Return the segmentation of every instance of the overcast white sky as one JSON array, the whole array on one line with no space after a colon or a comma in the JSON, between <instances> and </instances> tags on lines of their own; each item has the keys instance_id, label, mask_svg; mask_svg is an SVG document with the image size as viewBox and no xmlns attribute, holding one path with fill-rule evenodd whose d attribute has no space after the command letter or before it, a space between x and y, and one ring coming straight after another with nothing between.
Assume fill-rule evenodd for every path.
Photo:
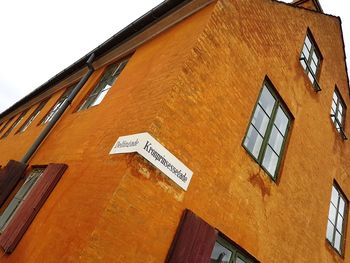
<instances>
[{"instance_id":1,"label":"overcast white sky","mask_svg":"<svg viewBox=\"0 0 350 263\"><path fill-rule=\"evenodd\" d=\"M0 113L6 109L59 72L77 60L146 12L162 2L162 0L130 0L126 1L106 0L95 1L91 0L62 0L58 1L36 0L25 0L7 1L0 1L0 30L1 34L0 49ZM345 42L347 48L347 56L350 56L350 18L349 14L350 8L349 0L319 0L325 12L342 17Z\"/></svg>"}]
</instances>

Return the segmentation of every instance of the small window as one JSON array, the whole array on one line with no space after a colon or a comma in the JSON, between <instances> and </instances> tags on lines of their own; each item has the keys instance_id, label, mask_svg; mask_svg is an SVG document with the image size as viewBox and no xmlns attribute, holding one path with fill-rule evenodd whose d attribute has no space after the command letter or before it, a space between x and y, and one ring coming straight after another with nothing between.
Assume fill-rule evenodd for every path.
<instances>
[{"instance_id":1,"label":"small window","mask_svg":"<svg viewBox=\"0 0 350 263\"><path fill-rule=\"evenodd\" d=\"M330 115L336 129L342 137L342 139L346 140L347 138L345 134L344 128L346 111L346 106L343 99L342 98L338 89L336 88L335 88L332 99L332 102Z\"/></svg>"},{"instance_id":2,"label":"small window","mask_svg":"<svg viewBox=\"0 0 350 263\"><path fill-rule=\"evenodd\" d=\"M26 110L22 112L17 119L9 128L1 137L1 139L6 138L10 133L21 121L24 117L27 112L27 110Z\"/></svg>"},{"instance_id":3,"label":"small window","mask_svg":"<svg viewBox=\"0 0 350 263\"><path fill-rule=\"evenodd\" d=\"M70 86L72 87L67 88L63 94L56 103L51 109L48 113L42 120L40 123L41 124L45 124L51 121L55 115L59 110L68 97L72 90L74 86Z\"/></svg>"},{"instance_id":4,"label":"small window","mask_svg":"<svg viewBox=\"0 0 350 263\"><path fill-rule=\"evenodd\" d=\"M14 116L10 118L3 126L0 130L0 134L4 131L11 121L13 120Z\"/></svg>"},{"instance_id":5,"label":"small window","mask_svg":"<svg viewBox=\"0 0 350 263\"><path fill-rule=\"evenodd\" d=\"M26 198L26 197L32 188L39 178L43 173L45 169L46 168L34 168L28 176L19 190L7 207L4 211L0 218L0 231L1 233L20 205Z\"/></svg>"},{"instance_id":6,"label":"small window","mask_svg":"<svg viewBox=\"0 0 350 263\"><path fill-rule=\"evenodd\" d=\"M292 117L288 110L269 82L265 81L249 125L246 135L244 139L243 146L271 177L274 181L276 179L280 164L284 151L285 145L291 122Z\"/></svg>"},{"instance_id":7,"label":"small window","mask_svg":"<svg viewBox=\"0 0 350 263\"><path fill-rule=\"evenodd\" d=\"M220 236L219 236L214 246L210 259L210 263L253 263L258 262L250 256L239 248Z\"/></svg>"},{"instance_id":8,"label":"small window","mask_svg":"<svg viewBox=\"0 0 350 263\"><path fill-rule=\"evenodd\" d=\"M113 85L120 74L126 65L128 61L127 59L122 61L108 66L105 72L101 78L98 83L88 96L80 107L78 111L84 110L97 105L100 104L110 89Z\"/></svg>"},{"instance_id":9,"label":"small window","mask_svg":"<svg viewBox=\"0 0 350 263\"><path fill-rule=\"evenodd\" d=\"M26 121L20 128L17 132L17 133L24 132L30 125L35 119L38 116L42 109L44 107L48 100L44 100L46 101L42 101L35 110Z\"/></svg>"},{"instance_id":10,"label":"small window","mask_svg":"<svg viewBox=\"0 0 350 263\"><path fill-rule=\"evenodd\" d=\"M333 185L332 188L328 219L326 237L329 242L332 246L339 254L343 255L344 242L345 226L346 228L345 222L346 222L348 202L347 199L337 185Z\"/></svg>"},{"instance_id":11,"label":"small window","mask_svg":"<svg viewBox=\"0 0 350 263\"><path fill-rule=\"evenodd\" d=\"M314 40L310 31L308 30L303 46L302 51L300 57L300 62L305 71L305 72L313 85L315 91L320 91L321 89L317 80L318 74L319 74L322 57L320 52Z\"/></svg>"}]
</instances>

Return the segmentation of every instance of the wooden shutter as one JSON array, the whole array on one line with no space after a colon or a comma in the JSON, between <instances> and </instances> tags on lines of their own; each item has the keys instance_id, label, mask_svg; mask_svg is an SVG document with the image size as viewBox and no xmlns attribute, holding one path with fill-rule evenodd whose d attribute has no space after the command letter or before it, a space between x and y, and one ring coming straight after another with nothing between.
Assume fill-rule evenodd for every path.
<instances>
[{"instance_id":1,"label":"wooden shutter","mask_svg":"<svg viewBox=\"0 0 350 263\"><path fill-rule=\"evenodd\" d=\"M33 172L28 177L23 184L14 197L8 205L2 214L0 218L0 231L1 233L4 227L11 217L16 211L19 206L24 200L27 194L32 188L40 176L43 172L44 169L40 169L39 171ZM34 171L36 170L38 169L34 169Z\"/></svg>"},{"instance_id":2,"label":"wooden shutter","mask_svg":"<svg viewBox=\"0 0 350 263\"><path fill-rule=\"evenodd\" d=\"M18 182L24 173L25 170L27 165L23 163L12 160L10 160L6 166L2 169L0 171L0 206L2 206L15 187Z\"/></svg>"},{"instance_id":3,"label":"wooden shutter","mask_svg":"<svg viewBox=\"0 0 350 263\"><path fill-rule=\"evenodd\" d=\"M179 226L166 260L166 263L207 263L210 261L210 257L217 238L217 231L211 226L191 211L186 209L183 215Z\"/></svg>"},{"instance_id":4,"label":"wooden shutter","mask_svg":"<svg viewBox=\"0 0 350 263\"><path fill-rule=\"evenodd\" d=\"M52 191L64 172L67 168L67 165L63 164L49 164L45 170L31 190L28 194L26 198L19 207L6 227L0 237L0 245L6 253L11 253L14 249L26 231L36 215Z\"/></svg>"}]
</instances>

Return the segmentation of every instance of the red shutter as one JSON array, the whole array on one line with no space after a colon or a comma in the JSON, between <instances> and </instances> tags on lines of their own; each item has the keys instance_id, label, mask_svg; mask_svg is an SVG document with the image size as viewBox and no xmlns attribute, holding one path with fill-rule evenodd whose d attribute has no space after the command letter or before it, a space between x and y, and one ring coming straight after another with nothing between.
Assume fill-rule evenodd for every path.
<instances>
[{"instance_id":1,"label":"red shutter","mask_svg":"<svg viewBox=\"0 0 350 263\"><path fill-rule=\"evenodd\" d=\"M217 231L211 226L191 211L186 209L183 215L179 226L171 247L166 260L166 263L207 263L210 261L210 257L217 238Z\"/></svg>"},{"instance_id":2,"label":"red shutter","mask_svg":"<svg viewBox=\"0 0 350 263\"><path fill-rule=\"evenodd\" d=\"M36 215L52 191L64 172L67 168L67 165L63 164L49 164L28 195L16 212L11 220L0 237L0 245L6 253L11 253L14 249L26 231Z\"/></svg>"},{"instance_id":3,"label":"red shutter","mask_svg":"<svg viewBox=\"0 0 350 263\"><path fill-rule=\"evenodd\" d=\"M6 166L2 169L0 171L0 206L2 206L15 187L22 176L25 170L27 165L23 163L12 160L10 160Z\"/></svg>"}]
</instances>

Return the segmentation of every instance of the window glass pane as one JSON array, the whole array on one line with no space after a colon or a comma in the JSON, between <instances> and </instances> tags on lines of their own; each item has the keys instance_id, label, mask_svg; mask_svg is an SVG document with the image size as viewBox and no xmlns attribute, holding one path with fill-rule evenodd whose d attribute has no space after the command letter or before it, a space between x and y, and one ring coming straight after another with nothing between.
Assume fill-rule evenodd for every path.
<instances>
[{"instance_id":1,"label":"window glass pane","mask_svg":"<svg viewBox=\"0 0 350 263\"><path fill-rule=\"evenodd\" d=\"M308 75L308 77L313 84L314 82L314 78L311 72L309 72Z\"/></svg>"},{"instance_id":2,"label":"window glass pane","mask_svg":"<svg viewBox=\"0 0 350 263\"><path fill-rule=\"evenodd\" d=\"M262 109L260 105L257 105L252 121L252 123L262 136L264 136L270 119Z\"/></svg>"},{"instance_id":3,"label":"window glass pane","mask_svg":"<svg viewBox=\"0 0 350 263\"><path fill-rule=\"evenodd\" d=\"M312 45L310 40L308 36L306 36L305 40L305 44L309 50L311 49L311 45Z\"/></svg>"},{"instance_id":4,"label":"window glass pane","mask_svg":"<svg viewBox=\"0 0 350 263\"><path fill-rule=\"evenodd\" d=\"M312 61L310 66L313 73L315 76L316 72L317 66L315 66L317 65L313 62Z\"/></svg>"},{"instance_id":5,"label":"window glass pane","mask_svg":"<svg viewBox=\"0 0 350 263\"><path fill-rule=\"evenodd\" d=\"M279 156L280 152L282 145L283 141L283 137L280 133L275 126L272 129L272 131L269 140L269 144Z\"/></svg>"},{"instance_id":6,"label":"window glass pane","mask_svg":"<svg viewBox=\"0 0 350 263\"><path fill-rule=\"evenodd\" d=\"M336 209L333 204L330 204L329 215L329 217L328 217L330 221L334 224L335 224L336 214L336 212L337 214Z\"/></svg>"},{"instance_id":7,"label":"window glass pane","mask_svg":"<svg viewBox=\"0 0 350 263\"><path fill-rule=\"evenodd\" d=\"M334 123L335 121L335 117L332 116L331 118Z\"/></svg>"},{"instance_id":8,"label":"window glass pane","mask_svg":"<svg viewBox=\"0 0 350 263\"><path fill-rule=\"evenodd\" d=\"M341 126L343 123L343 118L340 112L338 110L337 117L338 121Z\"/></svg>"},{"instance_id":9,"label":"window glass pane","mask_svg":"<svg viewBox=\"0 0 350 263\"><path fill-rule=\"evenodd\" d=\"M262 138L258 133L253 126L250 125L244 144L245 146L255 158L257 158L259 154L260 149L262 144L263 139Z\"/></svg>"},{"instance_id":10,"label":"window glass pane","mask_svg":"<svg viewBox=\"0 0 350 263\"><path fill-rule=\"evenodd\" d=\"M337 249L341 254L341 248L340 250L341 242L341 236L339 232L337 230L335 234L334 244L334 248Z\"/></svg>"},{"instance_id":11,"label":"window glass pane","mask_svg":"<svg viewBox=\"0 0 350 263\"><path fill-rule=\"evenodd\" d=\"M342 233L343 224L343 220L342 216L338 213L337 222L336 227L339 232Z\"/></svg>"},{"instance_id":12,"label":"window glass pane","mask_svg":"<svg viewBox=\"0 0 350 263\"><path fill-rule=\"evenodd\" d=\"M216 263L218 262L227 263L229 262L232 255L232 252L220 244L221 243L216 242L210 258L211 258L211 263Z\"/></svg>"},{"instance_id":13,"label":"window glass pane","mask_svg":"<svg viewBox=\"0 0 350 263\"><path fill-rule=\"evenodd\" d=\"M238 263L247 263L247 262L238 257L237 257L235 262Z\"/></svg>"},{"instance_id":14,"label":"window glass pane","mask_svg":"<svg viewBox=\"0 0 350 263\"><path fill-rule=\"evenodd\" d=\"M335 228L333 224L328 220L327 228L327 232L326 235L327 239L331 242L333 242L333 238L334 228Z\"/></svg>"},{"instance_id":15,"label":"window glass pane","mask_svg":"<svg viewBox=\"0 0 350 263\"><path fill-rule=\"evenodd\" d=\"M337 190L333 185L332 187L331 202L336 206L338 205L338 201L339 195Z\"/></svg>"},{"instance_id":16,"label":"window glass pane","mask_svg":"<svg viewBox=\"0 0 350 263\"><path fill-rule=\"evenodd\" d=\"M307 59L309 56L309 51L306 46L307 45L303 45L303 48L302 53L303 57L307 60Z\"/></svg>"},{"instance_id":17,"label":"window glass pane","mask_svg":"<svg viewBox=\"0 0 350 263\"><path fill-rule=\"evenodd\" d=\"M264 158L262 163L263 167L265 167L272 177L275 177L275 173L277 166L278 161L278 157L272 150L270 146L268 146L265 153Z\"/></svg>"},{"instance_id":18,"label":"window glass pane","mask_svg":"<svg viewBox=\"0 0 350 263\"><path fill-rule=\"evenodd\" d=\"M314 52L313 51L312 58L316 65L317 65L319 60L317 54Z\"/></svg>"},{"instance_id":19,"label":"window glass pane","mask_svg":"<svg viewBox=\"0 0 350 263\"><path fill-rule=\"evenodd\" d=\"M108 93L109 89L106 89L99 94L98 95L96 99L91 105L92 106L94 106L100 104L106 95Z\"/></svg>"},{"instance_id":20,"label":"window glass pane","mask_svg":"<svg viewBox=\"0 0 350 263\"><path fill-rule=\"evenodd\" d=\"M332 99L331 113L331 114L335 114L336 110L336 104Z\"/></svg>"},{"instance_id":21,"label":"window glass pane","mask_svg":"<svg viewBox=\"0 0 350 263\"><path fill-rule=\"evenodd\" d=\"M341 197L339 201L339 206L338 211L344 218L344 214L345 204L344 199Z\"/></svg>"},{"instance_id":22,"label":"window glass pane","mask_svg":"<svg viewBox=\"0 0 350 263\"><path fill-rule=\"evenodd\" d=\"M284 112L281 108L280 106L277 111L276 117L274 123L282 134L284 135L288 125L289 120L285 113Z\"/></svg>"},{"instance_id":23,"label":"window glass pane","mask_svg":"<svg viewBox=\"0 0 350 263\"><path fill-rule=\"evenodd\" d=\"M301 60L300 63L301 63L303 68L304 68L305 71L307 68L306 64L304 60Z\"/></svg>"},{"instance_id":24,"label":"window glass pane","mask_svg":"<svg viewBox=\"0 0 350 263\"><path fill-rule=\"evenodd\" d=\"M270 92L266 87L265 85L264 87L259 100L259 103L268 115L269 116L271 116L272 111L275 103L275 99Z\"/></svg>"},{"instance_id":25,"label":"window glass pane","mask_svg":"<svg viewBox=\"0 0 350 263\"><path fill-rule=\"evenodd\" d=\"M338 97L336 92L334 92L333 95L333 99L336 103L338 101Z\"/></svg>"}]
</instances>

